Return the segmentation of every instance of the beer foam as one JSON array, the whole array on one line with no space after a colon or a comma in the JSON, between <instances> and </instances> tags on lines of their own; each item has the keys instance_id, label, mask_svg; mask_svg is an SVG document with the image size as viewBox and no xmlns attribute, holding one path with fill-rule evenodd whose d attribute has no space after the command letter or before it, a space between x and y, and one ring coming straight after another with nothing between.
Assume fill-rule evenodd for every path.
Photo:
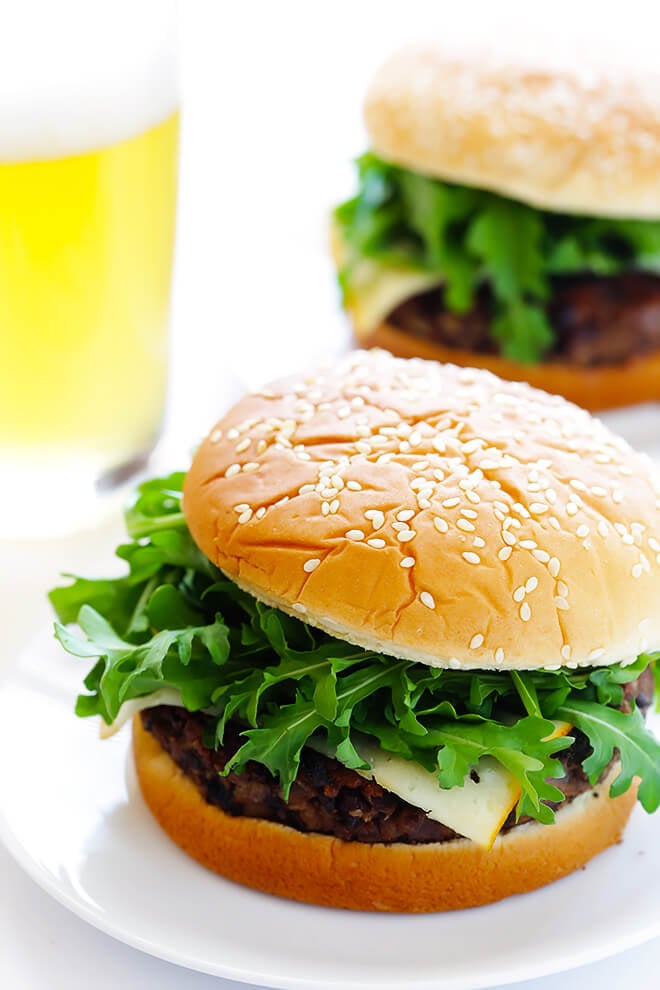
<instances>
[{"instance_id":1,"label":"beer foam","mask_svg":"<svg viewBox=\"0 0 660 990\"><path fill-rule=\"evenodd\" d=\"M6 10L0 33L0 162L57 158L98 149L137 134L168 117L178 106L178 83L176 67L176 23L174 3L163 0L13 0L10 14Z\"/></svg>"}]
</instances>

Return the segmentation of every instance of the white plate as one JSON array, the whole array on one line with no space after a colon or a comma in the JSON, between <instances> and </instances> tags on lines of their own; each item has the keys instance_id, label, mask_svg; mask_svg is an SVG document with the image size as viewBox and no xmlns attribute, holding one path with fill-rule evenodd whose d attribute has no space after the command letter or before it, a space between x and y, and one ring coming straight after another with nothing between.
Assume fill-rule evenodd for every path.
<instances>
[{"instance_id":1,"label":"white plate","mask_svg":"<svg viewBox=\"0 0 660 990\"><path fill-rule=\"evenodd\" d=\"M74 718L71 709L85 662L66 657L55 642L44 636L34 643L0 686L0 837L34 880L73 912L116 938L161 958L204 972L263 986L312 990L412 988L440 990L470 990L547 974L605 957L660 934L660 844L657 838L658 820L636 809L623 844L604 853L583 870L545 889L489 907L454 913L419 916L362 914L311 907L277 899L239 887L204 870L172 844L153 821L140 796L128 758L128 732L100 743L95 723Z\"/></svg>"}]
</instances>

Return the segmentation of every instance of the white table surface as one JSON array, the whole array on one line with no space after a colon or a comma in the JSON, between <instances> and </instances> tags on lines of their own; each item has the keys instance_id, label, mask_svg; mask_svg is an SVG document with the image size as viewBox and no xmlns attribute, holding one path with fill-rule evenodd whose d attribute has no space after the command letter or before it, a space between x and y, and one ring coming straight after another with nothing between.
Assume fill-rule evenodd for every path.
<instances>
[{"instance_id":1,"label":"white table surface","mask_svg":"<svg viewBox=\"0 0 660 990\"><path fill-rule=\"evenodd\" d=\"M465 3L407 3L338 0L331 5L253 2L223 4L194 0L183 9L184 71L184 123L178 253L174 299L171 394L166 439L157 457L157 468L185 465L188 449L245 384L252 384L342 351L349 337L337 308L335 285L325 250L325 216L330 202L350 188L349 158L364 148L359 112L360 94L374 64L397 41L464 25L486 34L520 22L534 5ZM8 990L135 990L157 986L161 990L228 990L240 985L184 970L138 952L89 927L42 892L0 848L0 988ZM13 662L22 645L51 620L44 595L62 569L97 575L107 571L121 528L116 510L97 531L55 542L0 545L0 672ZM612 958L565 974L519 984L520 990L570 990L590 986L613 990L626 986L647 990L660 986L660 939ZM634 3L626 5L625 19L608 19L602 5L576 20L576 4L554 3L552 25L545 13L541 30L576 30L596 30L615 38L634 28L642 45L658 35ZM660 416L641 430L625 413L614 421L639 444L658 454ZM30 768L30 785L37 781L40 768ZM15 751L0 758L21 758L19 739Z\"/></svg>"}]
</instances>

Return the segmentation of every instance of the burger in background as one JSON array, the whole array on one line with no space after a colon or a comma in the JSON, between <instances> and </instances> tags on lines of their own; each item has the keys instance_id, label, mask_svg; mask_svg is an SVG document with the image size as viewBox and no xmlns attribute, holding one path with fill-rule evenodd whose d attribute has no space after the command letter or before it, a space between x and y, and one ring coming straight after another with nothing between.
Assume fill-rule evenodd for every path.
<instances>
[{"instance_id":1,"label":"burger in background","mask_svg":"<svg viewBox=\"0 0 660 990\"><path fill-rule=\"evenodd\" d=\"M359 193L334 211L333 246L344 302L361 345L386 347L399 356L415 355L487 368L510 380L524 380L595 410L660 398L660 78L615 65L600 69L587 52L571 64L557 57L496 56L478 49L446 50L441 45L422 45L399 51L379 70L366 96L365 115L371 149L358 160Z\"/></svg>"},{"instance_id":2,"label":"burger in background","mask_svg":"<svg viewBox=\"0 0 660 990\"><path fill-rule=\"evenodd\" d=\"M654 650L660 648L660 480L647 461L585 412L556 397L476 371L373 352L352 354L335 367L277 383L245 397L216 424L199 448L188 473L146 482L126 518L130 540L117 549L129 572L118 580L77 580L50 595L62 624L78 621L81 633L60 625L56 634L67 650L91 663L76 713L100 717L109 733L133 717L134 754L146 804L172 839L206 866L249 886L302 901L357 909L418 912L463 908L528 891L566 875L618 840L637 797L649 813L660 805L660 746L643 722L653 695Z\"/></svg>"}]
</instances>

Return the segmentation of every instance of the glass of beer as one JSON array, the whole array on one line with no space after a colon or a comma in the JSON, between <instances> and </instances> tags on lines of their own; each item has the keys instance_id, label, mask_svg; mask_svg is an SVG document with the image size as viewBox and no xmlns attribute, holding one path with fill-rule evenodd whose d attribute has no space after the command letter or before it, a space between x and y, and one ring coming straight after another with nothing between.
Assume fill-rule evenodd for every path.
<instances>
[{"instance_id":1,"label":"glass of beer","mask_svg":"<svg viewBox=\"0 0 660 990\"><path fill-rule=\"evenodd\" d=\"M145 465L158 437L166 394L170 287L174 244L179 120L173 9L166 3L143 0L85 3L63 0L49 4L23 0L4 24L0 41L0 492L0 536L13 538L58 535L91 525L101 514L103 497Z\"/></svg>"}]
</instances>

